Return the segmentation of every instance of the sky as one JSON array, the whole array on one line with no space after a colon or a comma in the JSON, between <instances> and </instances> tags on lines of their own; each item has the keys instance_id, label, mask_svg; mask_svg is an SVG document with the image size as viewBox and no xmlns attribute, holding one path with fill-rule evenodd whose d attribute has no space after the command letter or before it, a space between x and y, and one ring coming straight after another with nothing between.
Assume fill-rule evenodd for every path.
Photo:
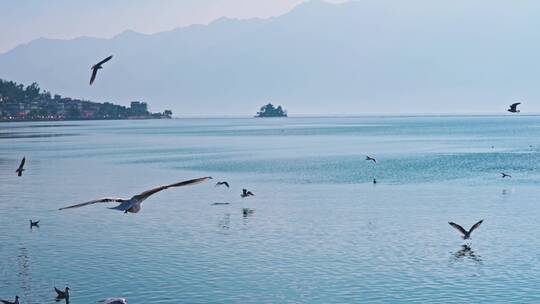
<instances>
[{"instance_id":1,"label":"sky","mask_svg":"<svg viewBox=\"0 0 540 304\"><path fill-rule=\"evenodd\" d=\"M130 30L148 34L170 30L179 27L195 24L206 24L221 17L237 18L241 19L252 18L264 18L281 15L289 11L306 0L95 0L91 1L83 0L0 0L0 28L9 30L0 30L0 53L4 53L20 44L29 42L40 37L63 39L68 39L84 36L104 38L109 38L126 30Z\"/></svg>"}]
</instances>

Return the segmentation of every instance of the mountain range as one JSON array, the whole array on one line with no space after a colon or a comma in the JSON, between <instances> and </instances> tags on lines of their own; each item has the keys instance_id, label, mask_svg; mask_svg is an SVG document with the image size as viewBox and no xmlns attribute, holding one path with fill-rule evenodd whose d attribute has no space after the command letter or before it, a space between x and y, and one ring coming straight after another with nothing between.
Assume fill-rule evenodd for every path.
<instances>
[{"instance_id":1,"label":"mountain range","mask_svg":"<svg viewBox=\"0 0 540 304\"><path fill-rule=\"evenodd\" d=\"M273 18L240 20L223 18L206 25L194 25L150 35L127 31L109 39L85 37L63 40L41 38L20 46L0 55L0 78L29 84L36 81L45 89L65 95L99 101L109 101L127 105L132 100L147 101L155 112L171 108L175 115L253 115L263 105L269 102L283 105L291 116L298 114L442 113L503 112L508 104L518 100L524 100L522 110L540 111L533 101L540 98L538 86L539 20L536 15L540 5L532 1L438 1L416 0L399 2L384 0L365 0L337 4L314 0L300 5L287 14ZM89 86L90 66L109 55L115 57L100 70L94 86Z\"/></svg>"}]
</instances>

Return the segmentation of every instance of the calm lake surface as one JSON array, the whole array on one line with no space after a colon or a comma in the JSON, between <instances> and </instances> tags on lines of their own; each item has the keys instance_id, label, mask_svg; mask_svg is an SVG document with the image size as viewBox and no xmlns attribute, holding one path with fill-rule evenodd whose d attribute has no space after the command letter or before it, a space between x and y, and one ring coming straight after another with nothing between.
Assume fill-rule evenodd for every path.
<instances>
[{"instance_id":1,"label":"calm lake surface","mask_svg":"<svg viewBox=\"0 0 540 304\"><path fill-rule=\"evenodd\" d=\"M21 296L21 303L54 303L53 287L71 286L71 304L93 303L109 296L125 296L132 303L512 303L540 303L540 117L528 116L400 117L240 119L178 119L174 120L0 123L0 299ZM214 177L213 182L160 192L146 201L140 214L127 214L105 208L116 205L100 204L78 209L57 211L60 207L106 196L128 197L158 185L209 175ZM480 219L486 219L470 240L465 241L446 223L452 220L468 228ZM24 154L27 159L27 170L20 179L14 172ZM243 187L257 194L249 199L239 198ZM28 219L41 220L41 228L30 230ZM215 187L215 181L228 180L231 189ZM244 217L242 208L254 208L254 213ZM377 158L377 164L365 160L366 154ZM502 170L514 177L501 179ZM212 206L217 202L231 205Z\"/></svg>"}]
</instances>

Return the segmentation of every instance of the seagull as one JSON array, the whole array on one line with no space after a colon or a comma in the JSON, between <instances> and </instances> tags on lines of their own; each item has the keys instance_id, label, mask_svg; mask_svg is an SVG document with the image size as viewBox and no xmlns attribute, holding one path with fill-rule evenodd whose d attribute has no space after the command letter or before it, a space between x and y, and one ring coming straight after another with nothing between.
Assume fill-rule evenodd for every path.
<instances>
[{"instance_id":1,"label":"seagull","mask_svg":"<svg viewBox=\"0 0 540 304\"><path fill-rule=\"evenodd\" d=\"M374 177L373 182L374 185L375 183L376 185L377 181Z\"/></svg>"},{"instance_id":2,"label":"seagull","mask_svg":"<svg viewBox=\"0 0 540 304\"><path fill-rule=\"evenodd\" d=\"M519 113L520 111L521 110L517 110L517 106L521 104L520 102L516 102L518 103L513 103L507 111L511 112L512 113Z\"/></svg>"},{"instance_id":3,"label":"seagull","mask_svg":"<svg viewBox=\"0 0 540 304\"><path fill-rule=\"evenodd\" d=\"M55 287L54 288L54 289L57 294L56 298L57 300L64 299L69 300L69 292L70 288L69 287L65 287L65 290L63 291L60 290Z\"/></svg>"},{"instance_id":4,"label":"seagull","mask_svg":"<svg viewBox=\"0 0 540 304\"><path fill-rule=\"evenodd\" d=\"M91 201L70 206L58 209L61 210L81 207L98 203L105 203L114 202L121 203L117 206L109 209L124 211L124 213L138 213L141 209L141 205L147 198L156 193L169 188L176 187L198 184L206 181L213 178L211 177L204 177L202 178L194 179L157 187L143 192L132 197L128 199L122 198L104 198Z\"/></svg>"},{"instance_id":5,"label":"seagull","mask_svg":"<svg viewBox=\"0 0 540 304\"><path fill-rule=\"evenodd\" d=\"M503 172L500 172L500 173L502 177L502 178L509 177L511 178L512 176Z\"/></svg>"},{"instance_id":6,"label":"seagull","mask_svg":"<svg viewBox=\"0 0 540 304\"><path fill-rule=\"evenodd\" d=\"M103 64L110 60L113 56L112 55L108 57L99 62L93 66L92 65L91 71L92 69L92 73L90 81L90 85L92 85L96 77L98 70L103 68L102 65Z\"/></svg>"},{"instance_id":7,"label":"seagull","mask_svg":"<svg viewBox=\"0 0 540 304\"><path fill-rule=\"evenodd\" d=\"M19 296L16 296L15 299L16 300L12 302L10 301L4 300L0 300L1 303L6 304L19 304Z\"/></svg>"},{"instance_id":8,"label":"seagull","mask_svg":"<svg viewBox=\"0 0 540 304\"><path fill-rule=\"evenodd\" d=\"M217 181L216 186L220 186L224 185L228 188L230 188L230 186L228 182L226 181L221 181L223 182L218 182Z\"/></svg>"},{"instance_id":9,"label":"seagull","mask_svg":"<svg viewBox=\"0 0 540 304\"><path fill-rule=\"evenodd\" d=\"M128 303L127 299L123 298L109 298L102 300L98 301L98 303L109 304L126 304Z\"/></svg>"},{"instance_id":10,"label":"seagull","mask_svg":"<svg viewBox=\"0 0 540 304\"><path fill-rule=\"evenodd\" d=\"M245 198L251 196L255 196L252 192L247 190L248 189L244 189L241 191L243 191L241 195L242 198Z\"/></svg>"},{"instance_id":11,"label":"seagull","mask_svg":"<svg viewBox=\"0 0 540 304\"><path fill-rule=\"evenodd\" d=\"M455 223L451 222L448 223L454 228L461 232L463 235L463 237L462 237L464 240L469 239L472 232L476 229L482 224L483 220L481 220L475 224L471 227L469 231L467 231L461 226Z\"/></svg>"},{"instance_id":12,"label":"seagull","mask_svg":"<svg viewBox=\"0 0 540 304\"><path fill-rule=\"evenodd\" d=\"M375 164L377 162L375 158L368 156L366 156L366 160L371 161L373 161Z\"/></svg>"},{"instance_id":13,"label":"seagull","mask_svg":"<svg viewBox=\"0 0 540 304\"><path fill-rule=\"evenodd\" d=\"M30 221L30 228L36 227L39 228L39 222L40 222L39 220L37 221L28 220Z\"/></svg>"},{"instance_id":14,"label":"seagull","mask_svg":"<svg viewBox=\"0 0 540 304\"><path fill-rule=\"evenodd\" d=\"M19 177L23 175L22 174L25 169L24 170L25 161L25 157L22 158L24 159L22 159L20 164L16 171L15 171Z\"/></svg>"}]
</instances>

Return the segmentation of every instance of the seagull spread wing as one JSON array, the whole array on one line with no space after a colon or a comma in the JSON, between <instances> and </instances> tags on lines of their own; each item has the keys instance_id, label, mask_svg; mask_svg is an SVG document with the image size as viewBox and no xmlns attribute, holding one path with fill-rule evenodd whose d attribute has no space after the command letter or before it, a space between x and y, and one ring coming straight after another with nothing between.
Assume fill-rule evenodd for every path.
<instances>
[{"instance_id":1,"label":"seagull spread wing","mask_svg":"<svg viewBox=\"0 0 540 304\"><path fill-rule=\"evenodd\" d=\"M64 291L62 291L58 289L55 287L54 288L55 292L59 295L64 295L65 294Z\"/></svg>"},{"instance_id":2,"label":"seagull spread wing","mask_svg":"<svg viewBox=\"0 0 540 304\"><path fill-rule=\"evenodd\" d=\"M111 56L113 55L109 56L101 61L94 66L100 66L105 63L111 59L112 59L113 56Z\"/></svg>"},{"instance_id":3,"label":"seagull spread wing","mask_svg":"<svg viewBox=\"0 0 540 304\"><path fill-rule=\"evenodd\" d=\"M143 201L152 195L163 190L174 187L178 187L192 185L202 183L212 178L210 177L204 177L202 178L194 179L180 182L172 184L160 186L146 191L132 197L132 200Z\"/></svg>"},{"instance_id":4,"label":"seagull spread wing","mask_svg":"<svg viewBox=\"0 0 540 304\"><path fill-rule=\"evenodd\" d=\"M24 167L25 163L25 157L23 157L23 158L18 169L19 170L20 170Z\"/></svg>"},{"instance_id":5,"label":"seagull spread wing","mask_svg":"<svg viewBox=\"0 0 540 304\"><path fill-rule=\"evenodd\" d=\"M61 208L59 210L69 209L82 207L85 206L94 204L98 203L121 202L123 202L127 200L120 198L101 198L103 199L99 199L91 201L78 204Z\"/></svg>"},{"instance_id":6,"label":"seagull spread wing","mask_svg":"<svg viewBox=\"0 0 540 304\"><path fill-rule=\"evenodd\" d=\"M471 233L480 226L483 222L483 220L480 220L480 221L473 225L470 229L468 233L470 234Z\"/></svg>"},{"instance_id":7,"label":"seagull spread wing","mask_svg":"<svg viewBox=\"0 0 540 304\"><path fill-rule=\"evenodd\" d=\"M15 302L12 302L4 300L0 300L1 303L6 304L12 304Z\"/></svg>"},{"instance_id":8,"label":"seagull spread wing","mask_svg":"<svg viewBox=\"0 0 540 304\"><path fill-rule=\"evenodd\" d=\"M98 69L94 67L92 69L92 73L90 81L90 85L92 85L95 80L97 73Z\"/></svg>"},{"instance_id":9,"label":"seagull spread wing","mask_svg":"<svg viewBox=\"0 0 540 304\"><path fill-rule=\"evenodd\" d=\"M454 228L461 232L463 235L467 235L468 233L463 227L455 223L451 222L448 223Z\"/></svg>"}]
</instances>

